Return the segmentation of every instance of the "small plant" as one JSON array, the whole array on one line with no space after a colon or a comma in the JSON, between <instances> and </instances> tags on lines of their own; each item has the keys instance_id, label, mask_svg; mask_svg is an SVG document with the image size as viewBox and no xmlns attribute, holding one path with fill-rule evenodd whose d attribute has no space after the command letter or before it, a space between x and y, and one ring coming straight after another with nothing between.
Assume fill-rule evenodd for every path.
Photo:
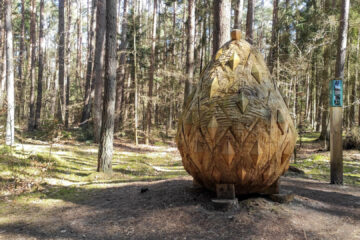
<instances>
[{"instance_id":1,"label":"small plant","mask_svg":"<svg viewBox=\"0 0 360 240\"><path fill-rule=\"evenodd\" d=\"M6 155L7 156L12 155L12 148L11 146L3 145L0 149L0 155L4 155L2 156Z\"/></svg>"}]
</instances>

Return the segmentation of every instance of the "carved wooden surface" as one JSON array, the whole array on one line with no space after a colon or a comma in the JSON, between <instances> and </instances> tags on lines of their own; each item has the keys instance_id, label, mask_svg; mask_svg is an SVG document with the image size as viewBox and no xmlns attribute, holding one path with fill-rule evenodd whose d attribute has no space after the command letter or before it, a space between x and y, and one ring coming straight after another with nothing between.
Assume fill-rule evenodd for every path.
<instances>
[{"instance_id":1,"label":"carved wooden surface","mask_svg":"<svg viewBox=\"0 0 360 240\"><path fill-rule=\"evenodd\" d=\"M215 57L208 65L201 75L198 84L193 93L189 95L182 115L179 120L176 142L182 157L184 168L198 182L209 189L215 190L217 183L235 184L236 194L244 194L258 192L264 192L288 169L290 157L294 148L297 134L284 101L278 89L271 79L269 71L260 53L244 40L234 40L225 44L217 53Z\"/></svg>"}]
</instances>

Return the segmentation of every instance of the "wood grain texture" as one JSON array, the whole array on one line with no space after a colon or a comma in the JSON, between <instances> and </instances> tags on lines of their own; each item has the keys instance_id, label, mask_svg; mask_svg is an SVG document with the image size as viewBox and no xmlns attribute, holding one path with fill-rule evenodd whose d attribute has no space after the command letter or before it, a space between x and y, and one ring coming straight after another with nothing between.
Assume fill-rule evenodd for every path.
<instances>
[{"instance_id":1,"label":"wood grain texture","mask_svg":"<svg viewBox=\"0 0 360 240\"><path fill-rule=\"evenodd\" d=\"M244 40L234 40L225 44L217 53L214 58L203 71L196 87L186 100L185 108L179 120L176 142L182 157L184 168L199 183L211 190L216 191L216 184L235 184L236 194L262 193L267 191L289 167L289 160L294 148L297 134L286 104L271 77L262 55Z\"/></svg>"}]
</instances>

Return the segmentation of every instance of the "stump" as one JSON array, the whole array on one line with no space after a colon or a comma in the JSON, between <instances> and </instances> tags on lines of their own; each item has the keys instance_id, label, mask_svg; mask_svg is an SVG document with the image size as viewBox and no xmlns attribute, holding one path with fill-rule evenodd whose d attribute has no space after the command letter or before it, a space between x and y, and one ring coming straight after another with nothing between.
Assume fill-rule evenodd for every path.
<instances>
[{"instance_id":1,"label":"stump","mask_svg":"<svg viewBox=\"0 0 360 240\"><path fill-rule=\"evenodd\" d=\"M214 58L207 66L202 73L195 89L187 98L182 115L179 120L176 142L182 157L184 168L198 183L215 192L217 184L234 184L236 194L263 193L272 190L274 184L289 167L289 160L294 148L297 134L287 107L276 85L272 80L268 69L261 54L245 40L240 39L240 34L232 34L233 39L220 48Z\"/></svg>"}]
</instances>

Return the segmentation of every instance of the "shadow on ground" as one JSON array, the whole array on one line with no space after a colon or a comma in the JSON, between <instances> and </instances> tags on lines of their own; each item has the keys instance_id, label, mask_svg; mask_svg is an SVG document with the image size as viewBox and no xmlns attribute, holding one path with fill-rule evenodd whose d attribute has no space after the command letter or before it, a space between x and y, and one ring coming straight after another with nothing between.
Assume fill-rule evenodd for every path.
<instances>
[{"instance_id":1,"label":"shadow on ground","mask_svg":"<svg viewBox=\"0 0 360 240\"><path fill-rule=\"evenodd\" d=\"M0 224L0 239L34 238L39 239L178 239L326 239L332 238L343 239L356 239L360 222L360 192L358 188L332 186L324 183L308 180L287 177L282 180L282 189L296 193L294 202L287 204L278 204L261 197L253 197L242 200L238 210L227 212L216 211L211 203L214 194L203 189L193 188L189 176L177 179L147 182L120 183L115 187L96 189L73 188L79 197L70 198L60 192L46 195L45 199L60 200L64 203L49 209L43 209L34 203L34 211L25 212L22 218L18 217L12 223ZM336 226L345 229L347 233L337 230Z\"/></svg>"}]
</instances>

